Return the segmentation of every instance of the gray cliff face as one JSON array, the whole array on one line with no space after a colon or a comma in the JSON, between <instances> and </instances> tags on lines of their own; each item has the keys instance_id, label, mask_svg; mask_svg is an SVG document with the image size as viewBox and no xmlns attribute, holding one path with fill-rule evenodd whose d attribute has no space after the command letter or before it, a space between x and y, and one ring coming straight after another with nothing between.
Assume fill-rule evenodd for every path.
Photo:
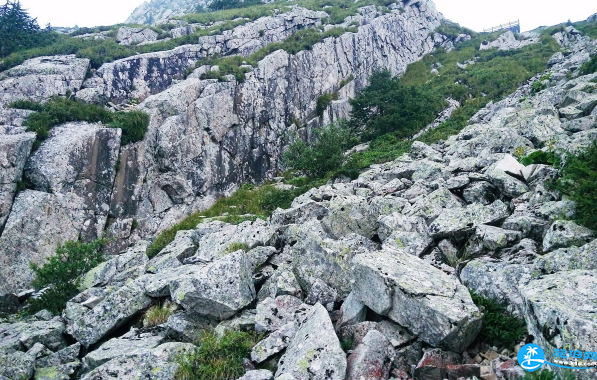
<instances>
[{"instance_id":1,"label":"gray cliff face","mask_svg":"<svg viewBox=\"0 0 597 380\"><path fill-rule=\"evenodd\" d=\"M145 221L145 232L152 233L192 210L201 207L206 197L228 192L241 182L260 182L276 174L282 150L296 136L310 138L312 129L347 116L349 109L347 100L367 84L367 79L375 69L388 69L394 74L404 73L407 65L431 51L437 42L444 42L441 37L430 34L439 24L441 16L425 3L419 3L402 13L396 11L374 19L359 28L357 33L347 33L337 38L329 38L307 50L291 55L281 49L267 56L239 84L231 76L227 82L196 79L195 75L163 92L148 98L138 107L152 115L148 136L139 148L142 152L137 163L146 182L135 188L135 198L141 200L135 213ZM339 100L333 102L322 118L317 117L315 110L318 96L338 91ZM126 177L124 183L141 184L141 178ZM341 89L339 83L352 75L355 79ZM300 127L293 124L293 120L300 120Z\"/></svg>"}]
</instances>

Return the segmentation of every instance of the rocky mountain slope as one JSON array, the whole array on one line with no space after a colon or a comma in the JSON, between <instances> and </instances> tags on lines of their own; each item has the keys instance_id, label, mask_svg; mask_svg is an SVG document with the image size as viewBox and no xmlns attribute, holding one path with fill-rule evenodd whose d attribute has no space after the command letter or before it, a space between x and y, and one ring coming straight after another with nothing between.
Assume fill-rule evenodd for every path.
<instances>
[{"instance_id":1,"label":"rocky mountain slope","mask_svg":"<svg viewBox=\"0 0 597 380\"><path fill-rule=\"evenodd\" d=\"M208 1L186 0L149 0L151 1L146 1L134 10L131 15L127 18L126 23L137 24L158 24L166 21L175 16L180 16L197 11L199 8L207 6Z\"/></svg>"},{"instance_id":2,"label":"rocky mountain slope","mask_svg":"<svg viewBox=\"0 0 597 380\"><path fill-rule=\"evenodd\" d=\"M594 310L597 267L595 233L570 221L576 206L546 185L558 170L544 164L521 165L515 157L538 150L575 153L597 139L596 74L580 76L578 68L597 52L597 43L572 27L552 35L566 52L553 55L548 68L512 94L480 110L460 133L436 144L413 143L410 152L393 161L371 167L354 180L339 177L296 198L289 209L277 209L269 219L232 224L212 219L177 233L176 238L152 258L147 257L148 244L157 233L193 211L208 207L218 195L228 194L244 182L258 182L275 177L288 135L311 138L314 129L349 115L348 99L365 86L372 71L384 68L397 75L438 46L450 47L457 41L435 32L442 20L429 1L405 1L385 13L369 6L343 22L360 24L357 30L324 40L294 55L278 49L246 70L244 81L231 75L224 79L200 79L214 67L199 65L186 79L179 74L213 53L247 55L302 28L318 28L327 15L299 8L287 13L253 21L231 31L174 50L131 57L104 65L86 79L89 61L71 56L39 57L0 74L0 196L0 306L6 311L26 300L33 275L28 262L43 263L60 242L111 234L114 256L85 275L81 292L69 301L60 317L44 311L22 319L12 315L0 324L0 379L87 379L180 378L181 358L191 354L202 331L253 330L260 334L245 362L245 379L360 379L515 378L524 375L511 350L497 352L475 341L482 327L483 311L474 303L468 290L500 302L525 321L530 337L550 355L562 346L588 350L597 344ZM98 124L72 123L53 128L48 138L32 152L35 136L20 125L29 112L6 107L11 101L24 99L40 101L68 93L80 99L110 98L118 103L140 97L138 108L151 115L149 129L143 141L121 147L121 130ZM140 323L146 310L157 304L170 310L162 322L150 327ZM320 117L316 114L317 98L330 92L339 94ZM592 371L577 371L579 379L595 378ZM23 191L21 177L29 182Z\"/></svg>"}]
</instances>

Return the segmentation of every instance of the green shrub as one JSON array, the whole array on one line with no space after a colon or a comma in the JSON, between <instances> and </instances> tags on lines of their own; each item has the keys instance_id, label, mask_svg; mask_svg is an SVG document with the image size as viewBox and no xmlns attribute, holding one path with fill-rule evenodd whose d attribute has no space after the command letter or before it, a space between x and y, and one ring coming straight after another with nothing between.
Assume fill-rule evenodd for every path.
<instances>
[{"instance_id":1,"label":"green shrub","mask_svg":"<svg viewBox=\"0 0 597 380\"><path fill-rule=\"evenodd\" d=\"M479 295L471 290L471 296L473 301L481 310L484 314L483 323L479 338L490 345L500 348L504 347L512 350L524 337L527 332L526 324L524 320L508 313L504 306L491 299Z\"/></svg>"},{"instance_id":2,"label":"green shrub","mask_svg":"<svg viewBox=\"0 0 597 380\"><path fill-rule=\"evenodd\" d=\"M249 220L253 221L258 218L265 219L277 208L288 208L295 197L307 191L312 187L310 183L299 188L288 190L281 190L270 184L266 184L260 187L245 184L231 196L218 199L213 206L206 210L193 213L158 235L154 242L148 247L147 255L151 258L158 254L164 247L174 240L177 231L194 229L199 224L209 218L215 218L228 223L237 224Z\"/></svg>"},{"instance_id":3,"label":"green shrub","mask_svg":"<svg viewBox=\"0 0 597 380\"><path fill-rule=\"evenodd\" d=\"M32 284L37 289L48 288L39 299L30 299L28 303L28 311L35 312L46 309L56 314L61 313L69 299L76 295L83 275L104 261L105 257L103 250L107 241L106 239L99 239L89 243L67 241L57 246L56 255L48 258L42 267L32 262L30 266L36 276Z\"/></svg>"},{"instance_id":4,"label":"green shrub","mask_svg":"<svg viewBox=\"0 0 597 380\"><path fill-rule=\"evenodd\" d=\"M350 133L346 127L339 125L331 125L315 131L315 141L310 147L303 140L298 140L290 145L283 156L283 164L290 169L301 171L311 178L323 178L327 174L342 168L347 158L344 153L350 145L351 141Z\"/></svg>"},{"instance_id":5,"label":"green shrub","mask_svg":"<svg viewBox=\"0 0 597 380\"><path fill-rule=\"evenodd\" d=\"M581 66L580 71L581 75L586 75L591 74L597 72L597 54L592 56L590 60L587 61Z\"/></svg>"},{"instance_id":6,"label":"green shrub","mask_svg":"<svg viewBox=\"0 0 597 380\"><path fill-rule=\"evenodd\" d=\"M239 250L243 250L243 251L247 252L251 249L250 248L246 243L241 243L233 242L228 245L225 251L226 254L235 252Z\"/></svg>"},{"instance_id":7,"label":"green shrub","mask_svg":"<svg viewBox=\"0 0 597 380\"><path fill-rule=\"evenodd\" d=\"M165 323L168 319L173 313L175 309L173 305L155 305L151 307L146 311L143 319L143 323L144 327L153 327Z\"/></svg>"},{"instance_id":8,"label":"green shrub","mask_svg":"<svg viewBox=\"0 0 597 380\"><path fill-rule=\"evenodd\" d=\"M536 81L532 83L532 86L531 93L534 94L546 89L548 87L548 83L543 83L551 78L551 73L548 74L542 77Z\"/></svg>"},{"instance_id":9,"label":"green shrub","mask_svg":"<svg viewBox=\"0 0 597 380\"><path fill-rule=\"evenodd\" d=\"M321 117L324 113L327 108L331 103L333 100L337 100L338 99L338 95L335 91L334 93L325 94L318 97L316 104L316 111L317 115Z\"/></svg>"},{"instance_id":10,"label":"green shrub","mask_svg":"<svg viewBox=\"0 0 597 380\"><path fill-rule=\"evenodd\" d=\"M122 128L122 136L121 141L124 145L142 140L147 130L149 122L149 115L141 111L119 112L114 113L94 104L89 104L65 98L58 97L54 97L43 104L26 101L18 101L11 103L10 107L25 109L36 111L28 116L23 123L27 130L36 133L37 137L34 147L35 149L47 138L52 127L69 122L83 121L91 123L95 123L100 122L110 127L118 128Z\"/></svg>"},{"instance_id":11,"label":"green shrub","mask_svg":"<svg viewBox=\"0 0 597 380\"><path fill-rule=\"evenodd\" d=\"M591 146L585 150L575 155L568 155L565 159L565 164L561 170L561 176L557 181L555 186L559 191L568 196L576 203L576 219L580 224L597 231L597 142L593 142Z\"/></svg>"},{"instance_id":12,"label":"green shrub","mask_svg":"<svg viewBox=\"0 0 597 380\"><path fill-rule=\"evenodd\" d=\"M571 370L565 370L561 376L552 371L545 369L541 369L534 372L525 372L524 376L519 380L576 380L576 376L574 374Z\"/></svg>"},{"instance_id":13,"label":"green shrub","mask_svg":"<svg viewBox=\"0 0 597 380\"><path fill-rule=\"evenodd\" d=\"M445 107L445 102L442 96L437 92L430 91L425 87L407 86L397 77L392 78L390 71L375 72L370 79L370 84L356 97L350 101L353 108L350 122L354 130L364 130L364 139L374 138L390 132L399 138L409 137L434 120L439 112Z\"/></svg>"},{"instance_id":14,"label":"green shrub","mask_svg":"<svg viewBox=\"0 0 597 380\"><path fill-rule=\"evenodd\" d=\"M205 332L197 343L198 347L192 353L178 357L176 361L178 366L175 376L175 380L235 380L244 375L245 371L243 365L243 361L247 356L252 348L259 340L259 336L254 333L234 331L227 331L220 339L214 332Z\"/></svg>"},{"instance_id":15,"label":"green shrub","mask_svg":"<svg viewBox=\"0 0 597 380\"><path fill-rule=\"evenodd\" d=\"M533 164L555 165L559 165L560 161L559 157L552 152L536 151L526 156L521 158L520 161L523 165L527 166Z\"/></svg>"}]
</instances>

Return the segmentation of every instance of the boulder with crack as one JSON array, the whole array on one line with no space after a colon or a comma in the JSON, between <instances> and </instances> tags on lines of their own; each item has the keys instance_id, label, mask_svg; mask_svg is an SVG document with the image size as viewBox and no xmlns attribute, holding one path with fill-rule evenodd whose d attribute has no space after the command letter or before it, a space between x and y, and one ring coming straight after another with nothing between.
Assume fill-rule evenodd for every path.
<instances>
[{"instance_id":1,"label":"boulder with crack","mask_svg":"<svg viewBox=\"0 0 597 380\"><path fill-rule=\"evenodd\" d=\"M371 309L380 315L384 315L418 335L422 340L431 345L461 352L474 340L481 328L482 314L472 301L467 289L458 281L420 259L404 252L384 250L360 255L354 258L353 287L356 296Z\"/></svg>"},{"instance_id":2,"label":"boulder with crack","mask_svg":"<svg viewBox=\"0 0 597 380\"><path fill-rule=\"evenodd\" d=\"M286 375L291 375L297 380L319 379L344 380L346 375L347 363L345 354L336 335L328 313L322 305L316 304L307 315L305 320L296 333L285 353L279 361L276 373L276 378Z\"/></svg>"}]
</instances>

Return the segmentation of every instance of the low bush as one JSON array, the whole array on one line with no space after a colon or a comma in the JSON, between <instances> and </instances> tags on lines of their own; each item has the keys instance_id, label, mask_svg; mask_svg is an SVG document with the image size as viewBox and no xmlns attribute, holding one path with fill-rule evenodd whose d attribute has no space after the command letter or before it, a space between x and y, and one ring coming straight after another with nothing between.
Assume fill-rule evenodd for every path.
<instances>
[{"instance_id":1,"label":"low bush","mask_svg":"<svg viewBox=\"0 0 597 380\"><path fill-rule=\"evenodd\" d=\"M565 370L561 376L554 372L547 369L541 369L534 372L525 372L524 376L519 380L576 380L576 375L570 370Z\"/></svg>"},{"instance_id":2,"label":"low bush","mask_svg":"<svg viewBox=\"0 0 597 380\"><path fill-rule=\"evenodd\" d=\"M324 178L329 173L341 169L347 159L344 153L351 144L351 139L349 130L345 126L339 125L331 125L315 131L315 141L310 146L302 140L298 140L291 144L283 156L283 164L290 169L300 171L312 178Z\"/></svg>"},{"instance_id":3,"label":"low bush","mask_svg":"<svg viewBox=\"0 0 597 380\"><path fill-rule=\"evenodd\" d=\"M121 141L123 145L143 140L149 124L149 115L141 111L119 112L111 112L97 105L84 103L70 99L58 97L53 97L44 104L27 101L18 101L11 103L10 107L36 111L28 116L23 123L27 130L36 133L37 138L34 146L34 150L47 138L52 127L69 122L82 121L92 123L100 122L110 127L121 128L122 132Z\"/></svg>"},{"instance_id":4,"label":"low bush","mask_svg":"<svg viewBox=\"0 0 597 380\"><path fill-rule=\"evenodd\" d=\"M318 97L316 104L316 111L317 115L321 117L324 113L327 108L331 103L333 100L337 100L338 98L338 94L336 93L328 93L330 94L325 94Z\"/></svg>"},{"instance_id":5,"label":"low bush","mask_svg":"<svg viewBox=\"0 0 597 380\"><path fill-rule=\"evenodd\" d=\"M580 224L597 231L597 142L594 142L590 147L574 155L569 155L563 160L565 163L561 170L561 176L556 182L555 186L561 193L570 197L576 203L576 221Z\"/></svg>"},{"instance_id":6,"label":"low bush","mask_svg":"<svg viewBox=\"0 0 597 380\"><path fill-rule=\"evenodd\" d=\"M586 75L591 74L597 72L597 54L590 57L592 58L581 65L580 71L581 75Z\"/></svg>"},{"instance_id":7,"label":"low bush","mask_svg":"<svg viewBox=\"0 0 597 380\"><path fill-rule=\"evenodd\" d=\"M504 306L491 299L482 296L471 290L471 296L473 301L480 309L484 315L483 323L479 338L488 344L500 348L506 348L512 350L524 337L527 332L526 324L524 320L509 313Z\"/></svg>"},{"instance_id":8,"label":"low bush","mask_svg":"<svg viewBox=\"0 0 597 380\"><path fill-rule=\"evenodd\" d=\"M76 295L83 275L104 261L105 257L104 250L107 240L102 238L89 243L85 243L78 241L68 241L58 245L55 255L48 258L42 266L31 262L30 266L36 276L32 284L37 290L47 288L40 298L28 300L28 311L33 313L45 309L57 314L61 313L69 299Z\"/></svg>"},{"instance_id":9,"label":"low bush","mask_svg":"<svg viewBox=\"0 0 597 380\"><path fill-rule=\"evenodd\" d=\"M553 165L558 166L560 162L560 158L556 154L552 152L545 152L539 150L521 158L520 163L526 166L530 165L535 164Z\"/></svg>"},{"instance_id":10,"label":"low bush","mask_svg":"<svg viewBox=\"0 0 597 380\"><path fill-rule=\"evenodd\" d=\"M239 250L243 250L243 251L247 252L251 249L250 248L246 243L240 243L234 242L229 244L225 251L225 253L231 253L235 252Z\"/></svg>"},{"instance_id":11,"label":"low bush","mask_svg":"<svg viewBox=\"0 0 597 380\"><path fill-rule=\"evenodd\" d=\"M143 327L152 327L160 325L166 322L173 313L175 309L173 305L164 304L162 305L155 305L149 308L145 313L143 321Z\"/></svg>"},{"instance_id":12,"label":"low bush","mask_svg":"<svg viewBox=\"0 0 597 380\"><path fill-rule=\"evenodd\" d=\"M226 331L222 337L218 337L214 332L205 332L196 344L199 347L189 354L178 357L176 361L178 366L175 376L175 380L235 380L244 375L245 371L243 365L243 361L248 355L252 347L259 341L260 337L254 333L250 332L232 331Z\"/></svg>"}]
</instances>

